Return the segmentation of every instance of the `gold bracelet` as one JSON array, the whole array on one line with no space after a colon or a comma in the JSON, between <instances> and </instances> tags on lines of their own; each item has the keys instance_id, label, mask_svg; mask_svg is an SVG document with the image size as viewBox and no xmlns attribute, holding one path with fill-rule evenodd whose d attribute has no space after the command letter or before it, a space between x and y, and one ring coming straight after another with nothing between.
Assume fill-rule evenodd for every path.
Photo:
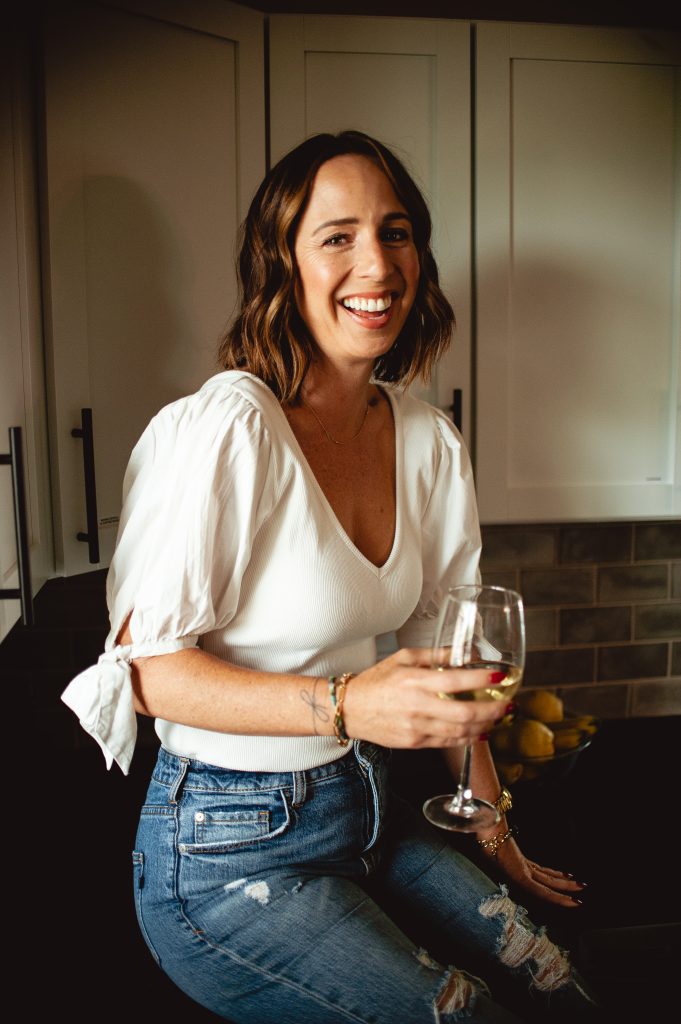
<instances>
[{"instance_id":1,"label":"gold bracelet","mask_svg":"<svg viewBox=\"0 0 681 1024\"><path fill-rule=\"evenodd\" d=\"M499 849L507 840L513 836L514 832L513 828L509 828L505 833L498 833L489 839L485 840L478 840L478 845L493 856L496 856Z\"/></svg>"},{"instance_id":2,"label":"gold bracelet","mask_svg":"<svg viewBox=\"0 0 681 1024\"><path fill-rule=\"evenodd\" d=\"M506 787L502 787L500 794L494 802L492 803L500 815L504 815L512 809L513 803L511 794Z\"/></svg>"},{"instance_id":3,"label":"gold bracelet","mask_svg":"<svg viewBox=\"0 0 681 1024\"><path fill-rule=\"evenodd\" d=\"M338 744L344 747L348 744L349 738L345 729L343 717L343 708L346 690L348 684L355 674L353 673L345 673L339 677L331 676L329 679L329 688L331 701L334 708L333 728Z\"/></svg>"}]
</instances>

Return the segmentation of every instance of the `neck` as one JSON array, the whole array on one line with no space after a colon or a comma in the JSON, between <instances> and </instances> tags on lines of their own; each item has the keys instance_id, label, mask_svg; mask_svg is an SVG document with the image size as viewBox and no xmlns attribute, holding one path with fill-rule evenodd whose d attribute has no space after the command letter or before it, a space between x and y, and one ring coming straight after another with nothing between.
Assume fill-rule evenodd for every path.
<instances>
[{"instance_id":1,"label":"neck","mask_svg":"<svg viewBox=\"0 0 681 1024\"><path fill-rule=\"evenodd\" d=\"M372 397L372 389L370 385L371 368L360 371L340 373L336 367L330 368L315 362L310 367L301 387L301 399L303 404L309 407L327 437L337 443L347 443L360 433L365 423Z\"/></svg>"}]
</instances>

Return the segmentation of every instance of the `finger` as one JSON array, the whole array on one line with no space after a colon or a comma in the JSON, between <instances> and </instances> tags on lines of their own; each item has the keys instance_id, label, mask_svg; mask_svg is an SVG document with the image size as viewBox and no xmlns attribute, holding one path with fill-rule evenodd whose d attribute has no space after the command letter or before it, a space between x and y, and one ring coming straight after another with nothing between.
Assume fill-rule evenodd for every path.
<instances>
[{"instance_id":1,"label":"finger","mask_svg":"<svg viewBox=\"0 0 681 1024\"><path fill-rule=\"evenodd\" d=\"M429 688L443 695L443 698L460 699L458 694L494 686L504 678L504 673L492 671L485 669L469 669L458 667L441 666L436 669L429 682Z\"/></svg>"},{"instance_id":2,"label":"finger","mask_svg":"<svg viewBox=\"0 0 681 1024\"><path fill-rule=\"evenodd\" d=\"M537 865L532 862L528 862L532 875L542 883L558 891L569 893L577 893L582 891L586 886L582 883L561 873L543 868Z\"/></svg>"},{"instance_id":3,"label":"finger","mask_svg":"<svg viewBox=\"0 0 681 1024\"><path fill-rule=\"evenodd\" d=\"M558 891L540 883L535 882L534 885L527 885L527 890L542 900L570 909L578 908L581 904L581 900Z\"/></svg>"}]
</instances>

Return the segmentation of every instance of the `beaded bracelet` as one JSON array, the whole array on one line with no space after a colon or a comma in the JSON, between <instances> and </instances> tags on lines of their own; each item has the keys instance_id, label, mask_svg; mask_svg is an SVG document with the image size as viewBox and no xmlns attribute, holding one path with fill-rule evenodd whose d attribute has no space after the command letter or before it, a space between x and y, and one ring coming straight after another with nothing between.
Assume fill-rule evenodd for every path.
<instances>
[{"instance_id":1,"label":"beaded bracelet","mask_svg":"<svg viewBox=\"0 0 681 1024\"><path fill-rule=\"evenodd\" d=\"M499 849L507 840L513 836L514 832L514 828L509 828L504 834L499 833L486 840L478 840L478 845L492 856L496 856Z\"/></svg>"},{"instance_id":2,"label":"beaded bracelet","mask_svg":"<svg viewBox=\"0 0 681 1024\"><path fill-rule=\"evenodd\" d=\"M343 717L343 707L347 685L354 676L354 673L345 673L339 677L333 676L329 676L329 692L332 705L334 709L333 727L336 738L339 745L345 747L349 743L349 738L345 729Z\"/></svg>"}]
</instances>

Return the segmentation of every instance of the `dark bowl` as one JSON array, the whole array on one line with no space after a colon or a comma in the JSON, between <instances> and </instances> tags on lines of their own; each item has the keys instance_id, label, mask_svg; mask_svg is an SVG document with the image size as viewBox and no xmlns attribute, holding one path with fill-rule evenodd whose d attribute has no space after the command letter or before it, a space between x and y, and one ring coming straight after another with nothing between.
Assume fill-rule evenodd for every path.
<instances>
[{"instance_id":1,"label":"dark bowl","mask_svg":"<svg viewBox=\"0 0 681 1024\"><path fill-rule=\"evenodd\" d=\"M583 731L583 735L578 745L564 750L560 750L551 755L539 757L526 757L509 754L494 754L494 760L503 782L506 774L504 770L507 766L522 765L522 774L514 779L507 775L506 782L509 786L556 780L566 777L573 768L580 754L591 745L598 731L599 723L594 720L592 724L593 731ZM566 713L566 718L579 717Z\"/></svg>"}]
</instances>

